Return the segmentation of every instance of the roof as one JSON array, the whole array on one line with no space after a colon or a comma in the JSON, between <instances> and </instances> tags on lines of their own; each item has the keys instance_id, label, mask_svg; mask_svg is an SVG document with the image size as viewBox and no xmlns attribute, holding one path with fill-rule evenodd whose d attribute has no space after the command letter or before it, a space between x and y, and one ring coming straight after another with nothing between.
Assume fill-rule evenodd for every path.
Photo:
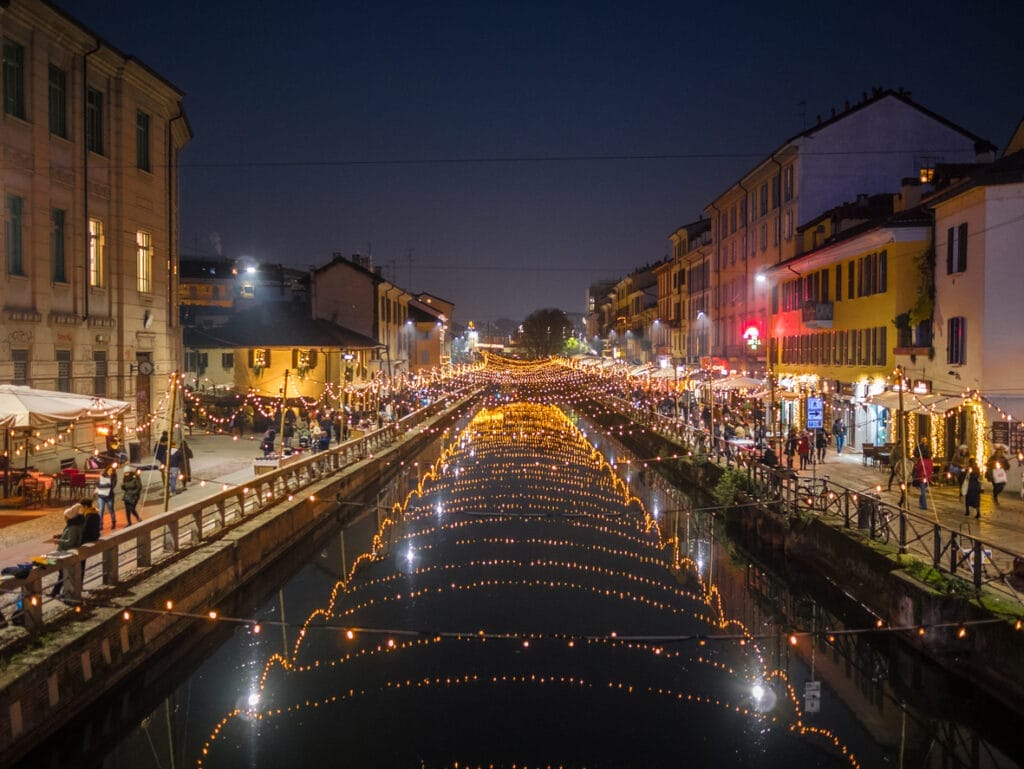
<instances>
[{"instance_id":1,"label":"roof","mask_svg":"<svg viewBox=\"0 0 1024 769\"><path fill-rule=\"evenodd\" d=\"M414 299L409 301L408 306L410 318L417 322L441 322L445 316L443 312L423 302Z\"/></svg>"},{"instance_id":2,"label":"roof","mask_svg":"<svg viewBox=\"0 0 1024 769\"><path fill-rule=\"evenodd\" d=\"M183 328L184 347L197 349L271 347L318 347L364 349L384 346L374 339L326 320L315 319L286 307L263 306L236 314L223 325L210 328Z\"/></svg>"},{"instance_id":3,"label":"roof","mask_svg":"<svg viewBox=\"0 0 1024 769\"><path fill-rule=\"evenodd\" d=\"M936 183L936 192L925 199L924 204L930 207L977 187L1005 185L1024 182L1024 149L988 163L966 164L938 164L935 169Z\"/></svg>"},{"instance_id":4,"label":"roof","mask_svg":"<svg viewBox=\"0 0 1024 769\"><path fill-rule=\"evenodd\" d=\"M788 146L800 139L812 137L823 130L856 113L889 98L895 99L957 132L974 142L976 152L996 151L996 147L990 142L968 131L961 126L913 101L909 92L902 89L888 89L874 88L870 96L865 91L861 101L839 112L833 110L833 114L825 120L820 120L813 126L789 137L755 164L752 168L740 175L741 181L766 162L772 159ZM713 206L715 201L738 185L734 181L720 193L713 197L709 207Z\"/></svg>"},{"instance_id":5,"label":"roof","mask_svg":"<svg viewBox=\"0 0 1024 769\"><path fill-rule=\"evenodd\" d=\"M373 270L365 267L339 253L335 253L331 261L324 265L313 269L314 274L320 273L328 270L333 267L340 265L345 266L370 277L377 283L384 282L384 278L380 274Z\"/></svg>"}]
</instances>

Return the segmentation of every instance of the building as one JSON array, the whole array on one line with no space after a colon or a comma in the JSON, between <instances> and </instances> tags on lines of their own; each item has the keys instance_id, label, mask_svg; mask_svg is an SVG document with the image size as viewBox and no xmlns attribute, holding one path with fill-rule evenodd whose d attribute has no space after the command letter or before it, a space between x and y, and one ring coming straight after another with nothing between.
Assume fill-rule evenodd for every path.
<instances>
[{"instance_id":1,"label":"building","mask_svg":"<svg viewBox=\"0 0 1024 769\"><path fill-rule=\"evenodd\" d=\"M810 427L807 410L808 398L821 399L823 418L819 427L828 428L837 417L846 423L849 444L869 443L883 445L892 438L893 400L889 396L894 385L895 353L899 340L895 318L911 313L924 282L922 266L932 255L931 214L919 207L906 211L899 210L901 195L861 196L856 203L839 206L812 220L796 234L802 241L799 255L763 270L763 288L770 295L769 340L766 359L776 382L774 422L775 427Z\"/></svg>"},{"instance_id":2,"label":"building","mask_svg":"<svg viewBox=\"0 0 1024 769\"><path fill-rule=\"evenodd\" d=\"M375 339L323 320L311 319L303 307L271 306L250 308L233 314L219 325L208 327L188 326L184 331L186 358L185 382L199 391L230 391L240 394L252 393L263 398L279 398L284 388L286 370L288 378L288 397L318 400L326 392L338 400L343 387L359 385L372 377L372 362L377 356L379 346Z\"/></svg>"},{"instance_id":3,"label":"building","mask_svg":"<svg viewBox=\"0 0 1024 769\"><path fill-rule=\"evenodd\" d=\"M936 166L934 180L936 191L925 199L925 205L934 212L934 271L933 354L901 359L911 378L924 380L931 392L966 397L961 406L961 398L929 414L931 437L945 457L961 442L982 462L991 452L993 442L1008 444L1014 453L1024 451L1024 432L1018 426L1024 417L1024 388L1019 369L1024 356L1020 287L1024 284L1024 126L1023 121L1009 144L1008 153L990 164ZM922 420L919 430L930 429ZM1011 473L1012 485L1020 480Z\"/></svg>"},{"instance_id":4,"label":"building","mask_svg":"<svg viewBox=\"0 0 1024 769\"><path fill-rule=\"evenodd\" d=\"M899 191L902 181L940 163L964 163L994 156L995 146L914 102L906 91L875 89L871 95L864 93L861 101L817 120L815 125L787 139L711 202L704 211L712 221L714 253L711 276L714 296L710 310L713 354L728 360L732 369L763 369L763 358L746 344L744 336L752 326L764 338L768 313L767 298L755 283L756 275L772 265L784 263L801 253L798 232L823 212L862 196Z\"/></svg>"},{"instance_id":5,"label":"building","mask_svg":"<svg viewBox=\"0 0 1024 769\"><path fill-rule=\"evenodd\" d=\"M4 341L0 348L0 381L66 391L110 396L132 402L126 438L134 442L136 425L143 445L150 445L150 412L181 357L181 339L178 318L178 156L193 135L182 105L182 92L133 56L125 54L52 5L40 0L16 0L0 4L0 33L2 37L3 109L0 119L0 148L4 170L0 180L0 198L4 206L3 279L0 286Z\"/></svg>"},{"instance_id":6,"label":"building","mask_svg":"<svg viewBox=\"0 0 1024 769\"><path fill-rule=\"evenodd\" d=\"M687 363L689 368L699 365L701 357L710 355L710 325L707 319L711 298L710 272L711 254L710 220L703 218L679 228L671 234L673 268L668 302L672 335L673 354L679 363Z\"/></svg>"}]
</instances>

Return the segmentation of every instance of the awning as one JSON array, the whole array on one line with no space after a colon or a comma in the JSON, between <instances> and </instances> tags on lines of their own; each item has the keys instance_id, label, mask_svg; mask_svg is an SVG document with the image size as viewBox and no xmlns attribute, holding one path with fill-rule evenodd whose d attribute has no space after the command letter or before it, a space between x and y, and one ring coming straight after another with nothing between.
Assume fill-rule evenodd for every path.
<instances>
[{"instance_id":1,"label":"awning","mask_svg":"<svg viewBox=\"0 0 1024 769\"><path fill-rule=\"evenodd\" d=\"M7 428L32 428L74 422L83 418L96 419L110 418L123 412L131 406L128 402L94 396L36 389L25 386L9 385L0 385L0 426Z\"/></svg>"},{"instance_id":2,"label":"awning","mask_svg":"<svg viewBox=\"0 0 1024 769\"><path fill-rule=\"evenodd\" d=\"M958 406L962 401L961 396L951 396L938 393L922 394L916 394L912 392L904 392L903 397L903 409L905 413L912 413L926 415L943 415L946 410ZM899 411L900 396L898 392L887 391L871 397L865 401L870 404L884 407L892 411Z\"/></svg>"}]
</instances>

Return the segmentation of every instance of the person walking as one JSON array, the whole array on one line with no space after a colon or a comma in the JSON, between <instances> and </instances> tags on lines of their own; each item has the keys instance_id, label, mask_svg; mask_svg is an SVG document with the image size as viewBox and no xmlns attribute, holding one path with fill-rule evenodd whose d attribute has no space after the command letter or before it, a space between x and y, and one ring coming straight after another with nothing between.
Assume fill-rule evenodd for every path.
<instances>
[{"instance_id":1,"label":"person walking","mask_svg":"<svg viewBox=\"0 0 1024 769\"><path fill-rule=\"evenodd\" d=\"M168 481L170 494L175 494L184 491L184 480L182 481L183 487L180 491L177 487L181 470L183 455L181 448L173 448L169 462L168 473Z\"/></svg>"},{"instance_id":2,"label":"person walking","mask_svg":"<svg viewBox=\"0 0 1024 769\"><path fill-rule=\"evenodd\" d=\"M894 478L899 474L898 482L904 483L906 479L902 471L904 457L902 444L898 443L890 450L890 474L887 485L887 491L891 491Z\"/></svg>"},{"instance_id":3,"label":"person walking","mask_svg":"<svg viewBox=\"0 0 1024 769\"><path fill-rule=\"evenodd\" d=\"M993 454L986 463L986 472L985 476L988 481L992 483L992 488L993 500L996 507L999 507L999 496L1005 487L1007 482L1008 476L1007 469L1009 466L1009 461L1005 453L1005 447L1001 444L996 444L995 449Z\"/></svg>"},{"instance_id":4,"label":"person walking","mask_svg":"<svg viewBox=\"0 0 1024 769\"><path fill-rule=\"evenodd\" d=\"M815 430L814 438L815 440L815 447L817 451L817 463L824 463L828 442L828 435L824 429L819 428Z\"/></svg>"},{"instance_id":5,"label":"person walking","mask_svg":"<svg viewBox=\"0 0 1024 769\"><path fill-rule=\"evenodd\" d=\"M980 502L982 490L981 483L981 472L975 460L971 457L965 470L963 482L961 486L961 493L964 497L965 511L964 516L970 516L971 507L975 509L975 517L980 519Z\"/></svg>"},{"instance_id":6,"label":"person walking","mask_svg":"<svg viewBox=\"0 0 1024 769\"><path fill-rule=\"evenodd\" d=\"M137 522L141 522L141 517L137 511L137 505L141 496L142 486L140 471L128 468L125 472L121 485L122 491L122 499L125 510L126 526L131 524L133 514Z\"/></svg>"},{"instance_id":7,"label":"person walking","mask_svg":"<svg viewBox=\"0 0 1024 769\"><path fill-rule=\"evenodd\" d=\"M84 509L86 505L92 507L92 502L89 498L84 500L69 507L64 511L65 527L60 535L55 536L58 552L63 553L77 548L82 542L85 520ZM62 594L64 583L64 570L59 570L58 578L51 591L51 597L56 598Z\"/></svg>"},{"instance_id":8,"label":"person walking","mask_svg":"<svg viewBox=\"0 0 1024 769\"><path fill-rule=\"evenodd\" d=\"M784 447L784 453L786 457L787 469L793 469L794 463L794 457L797 452L798 440L794 429L791 428L787 436Z\"/></svg>"},{"instance_id":9,"label":"person walking","mask_svg":"<svg viewBox=\"0 0 1024 769\"><path fill-rule=\"evenodd\" d=\"M809 463L811 448L811 439L805 429L799 436L797 443L797 450L800 460L800 470L806 470Z\"/></svg>"},{"instance_id":10,"label":"person walking","mask_svg":"<svg viewBox=\"0 0 1024 769\"><path fill-rule=\"evenodd\" d=\"M927 510L927 493L934 468L931 449L927 436L922 436L915 450L913 476L920 490L919 505L921 509Z\"/></svg>"},{"instance_id":11,"label":"person walking","mask_svg":"<svg viewBox=\"0 0 1024 769\"><path fill-rule=\"evenodd\" d=\"M831 431L836 443L836 451L837 455L841 455L845 442L847 431L846 423L838 416L833 423Z\"/></svg>"},{"instance_id":12,"label":"person walking","mask_svg":"<svg viewBox=\"0 0 1024 769\"><path fill-rule=\"evenodd\" d=\"M115 493L118 479L114 468L111 464L102 471L97 481L95 493L99 504L99 514L102 527L102 519L105 511L109 511L111 531L116 529L115 502Z\"/></svg>"},{"instance_id":13,"label":"person walking","mask_svg":"<svg viewBox=\"0 0 1024 769\"><path fill-rule=\"evenodd\" d=\"M182 490L187 489L187 484L191 479L191 459L195 456L188 442L183 438L178 450L179 456L179 463L181 486Z\"/></svg>"}]
</instances>

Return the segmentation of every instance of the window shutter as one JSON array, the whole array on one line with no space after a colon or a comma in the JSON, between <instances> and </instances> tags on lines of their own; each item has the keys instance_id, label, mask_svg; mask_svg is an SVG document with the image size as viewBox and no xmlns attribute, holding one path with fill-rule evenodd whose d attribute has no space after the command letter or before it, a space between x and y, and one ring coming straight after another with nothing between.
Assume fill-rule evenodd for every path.
<instances>
[{"instance_id":1,"label":"window shutter","mask_svg":"<svg viewBox=\"0 0 1024 769\"><path fill-rule=\"evenodd\" d=\"M291 352L291 367L294 369L298 367L299 361L299 350L293 348Z\"/></svg>"},{"instance_id":2,"label":"window shutter","mask_svg":"<svg viewBox=\"0 0 1024 769\"><path fill-rule=\"evenodd\" d=\"M960 225L958 234L959 236L958 242L959 252L959 271L966 271L967 265L967 248L968 226L967 221Z\"/></svg>"},{"instance_id":3,"label":"window shutter","mask_svg":"<svg viewBox=\"0 0 1024 769\"><path fill-rule=\"evenodd\" d=\"M887 250L882 250L879 254L879 276L878 291L884 294L887 290Z\"/></svg>"},{"instance_id":4,"label":"window shutter","mask_svg":"<svg viewBox=\"0 0 1024 769\"><path fill-rule=\"evenodd\" d=\"M947 233L947 274L954 274L954 246L955 228L949 227Z\"/></svg>"},{"instance_id":5,"label":"window shutter","mask_svg":"<svg viewBox=\"0 0 1024 769\"><path fill-rule=\"evenodd\" d=\"M271 365L271 351L269 348L264 350L264 354L265 358L266 366L269 369Z\"/></svg>"},{"instance_id":6,"label":"window shutter","mask_svg":"<svg viewBox=\"0 0 1024 769\"><path fill-rule=\"evenodd\" d=\"M248 356L248 367L251 369L255 367L255 350L251 348L247 350Z\"/></svg>"},{"instance_id":7,"label":"window shutter","mask_svg":"<svg viewBox=\"0 0 1024 769\"><path fill-rule=\"evenodd\" d=\"M311 349L309 353L309 367L314 370L318 364L318 351L315 349Z\"/></svg>"}]
</instances>

